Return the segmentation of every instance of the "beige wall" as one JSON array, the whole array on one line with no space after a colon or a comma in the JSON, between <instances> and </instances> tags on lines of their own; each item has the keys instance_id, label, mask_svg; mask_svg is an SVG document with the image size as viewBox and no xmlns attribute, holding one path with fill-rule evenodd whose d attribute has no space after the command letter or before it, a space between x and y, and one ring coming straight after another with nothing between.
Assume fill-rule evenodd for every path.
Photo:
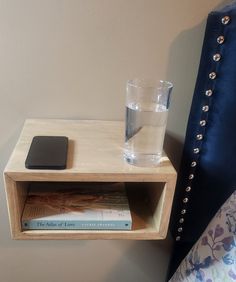
<instances>
[{"instance_id":1,"label":"beige wall","mask_svg":"<svg viewBox=\"0 0 236 282\"><path fill-rule=\"evenodd\" d=\"M215 0L185 0L179 1L153 0L31 0L0 0L0 135L0 167L2 171L16 141L24 120L29 117L87 119L99 119L120 120L124 118L125 81L129 78L138 77L156 77L172 81L175 85L169 118L167 146L174 160L178 165L181 143L184 136L199 60L207 14L210 10L227 1ZM159 242L109 241L10 241L9 229L3 183L1 179L0 201L0 282L55 282L98 282L109 282L132 281L141 282L164 281L171 245L170 239Z\"/></svg>"}]
</instances>

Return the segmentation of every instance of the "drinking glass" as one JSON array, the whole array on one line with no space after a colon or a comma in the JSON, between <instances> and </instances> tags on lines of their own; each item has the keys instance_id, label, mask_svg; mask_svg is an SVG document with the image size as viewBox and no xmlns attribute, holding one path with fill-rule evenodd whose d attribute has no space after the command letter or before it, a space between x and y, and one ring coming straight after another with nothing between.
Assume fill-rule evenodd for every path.
<instances>
[{"instance_id":1,"label":"drinking glass","mask_svg":"<svg viewBox=\"0 0 236 282\"><path fill-rule=\"evenodd\" d=\"M155 166L159 164L162 155L164 139L170 102L171 92L174 85L170 82L161 80L157 81L142 79L135 79L127 81L126 89L126 121L125 140L124 157L128 163L139 166Z\"/></svg>"}]
</instances>

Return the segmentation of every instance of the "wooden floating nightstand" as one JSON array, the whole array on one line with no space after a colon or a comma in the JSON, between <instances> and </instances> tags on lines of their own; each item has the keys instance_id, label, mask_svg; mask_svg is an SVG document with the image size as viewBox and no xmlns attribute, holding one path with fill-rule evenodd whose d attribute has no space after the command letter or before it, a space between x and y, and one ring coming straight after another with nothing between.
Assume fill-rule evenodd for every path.
<instances>
[{"instance_id":1,"label":"wooden floating nightstand","mask_svg":"<svg viewBox=\"0 0 236 282\"><path fill-rule=\"evenodd\" d=\"M124 126L123 122L111 121L83 121L61 120L26 120L21 134L4 172L5 185L11 230L12 239L128 239L135 240L164 239L167 233L176 180L176 172L168 158L164 156L159 166L155 168L136 167L126 163L123 159ZM132 216L133 224L131 231L77 230L23 230L21 226L21 217L27 195L29 184L33 182L48 182L52 185L56 182L65 182L69 186L71 182L124 182L126 186ZM30 170L25 168L25 161L32 139L35 135L54 135L68 136L69 140L69 145L67 169L63 170Z\"/></svg>"}]
</instances>

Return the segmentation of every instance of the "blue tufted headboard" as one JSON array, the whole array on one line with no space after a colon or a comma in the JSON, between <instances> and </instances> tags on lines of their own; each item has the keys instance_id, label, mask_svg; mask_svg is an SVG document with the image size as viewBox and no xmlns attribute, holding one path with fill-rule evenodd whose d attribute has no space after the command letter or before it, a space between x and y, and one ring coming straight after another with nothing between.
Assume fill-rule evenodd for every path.
<instances>
[{"instance_id":1,"label":"blue tufted headboard","mask_svg":"<svg viewBox=\"0 0 236 282\"><path fill-rule=\"evenodd\" d=\"M175 245L171 268L173 272L190 248L197 240L211 219L219 208L230 195L236 187L236 2L220 10L211 12L208 16L200 63L187 129L182 160L180 168L171 220L171 231L175 241Z\"/></svg>"}]
</instances>

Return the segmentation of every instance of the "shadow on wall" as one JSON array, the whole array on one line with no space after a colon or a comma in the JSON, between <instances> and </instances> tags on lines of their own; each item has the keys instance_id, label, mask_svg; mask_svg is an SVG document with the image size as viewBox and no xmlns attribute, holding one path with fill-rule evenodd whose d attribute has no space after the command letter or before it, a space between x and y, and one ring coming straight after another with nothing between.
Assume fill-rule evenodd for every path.
<instances>
[{"instance_id":1,"label":"shadow on wall","mask_svg":"<svg viewBox=\"0 0 236 282\"><path fill-rule=\"evenodd\" d=\"M178 169L180 163L183 146L184 138L174 131L177 130L185 134L188 116L190 109L196 78L198 65L199 65L200 52L202 44L205 27L205 21L195 27L189 30L181 32L174 40L170 48L168 65L167 68L167 75L168 79L173 82L174 86L172 100L168 120L168 130L166 133L164 148L176 169Z\"/></svg>"},{"instance_id":2,"label":"shadow on wall","mask_svg":"<svg viewBox=\"0 0 236 282\"><path fill-rule=\"evenodd\" d=\"M165 136L165 140L164 149L172 163L176 170L178 170L180 164L182 153L183 145L183 141L178 138L179 137L175 135L170 132L167 131Z\"/></svg>"},{"instance_id":3,"label":"shadow on wall","mask_svg":"<svg viewBox=\"0 0 236 282\"><path fill-rule=\"evenodd\" d=\"M176 169L178 170L180 164L188 118L190 110L199 65L207 18L206 14L206 19L191 29L181 32L173 41L170 47L166 77L172 82L174 86L172 100L168 120L168 130L166 133L164 148L166 152ZM235 1L229 0L225 0L214 8L215 11ZM179 136L178 132L184 133L184 136Z\"/></svg>"},{"instance_id":4,"label":"shadow on wall","mask_svg":"<svg viewBox=\"0 0 236 282\"><path fill-rule=\"evenodd\" d=\"M113 268L108 271L103 281L106 282L127 281L148 282L156 281L161 282L165 281L166 277L169 255L171 251L172 246L171 241L169 236L165 240L149 241L141 241L135 242L135 241L127 243L127 242L116 241L115 243L119 248L119 244L121 247L125 244L129 245L125 253L122 254L119 261L115 264ZM124 270L128 267L127 266L134 270L136 270L128 272Z\"/></svg>"}]
</instances>

